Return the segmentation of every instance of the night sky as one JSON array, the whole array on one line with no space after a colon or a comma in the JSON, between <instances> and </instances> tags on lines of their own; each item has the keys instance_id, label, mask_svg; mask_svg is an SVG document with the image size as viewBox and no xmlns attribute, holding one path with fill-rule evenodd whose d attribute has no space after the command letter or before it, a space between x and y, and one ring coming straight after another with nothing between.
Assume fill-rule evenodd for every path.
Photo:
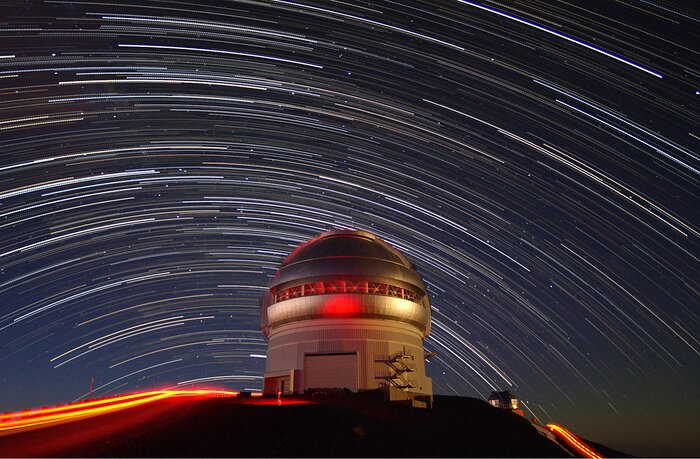
<instances>
[{"instance_id":1,"label":"night sky","mask_svg":"<svg viewBox=\"0 0 700 459\"><path fill-rule=\"evenodd\" d=\"M424 347L437 355L427 365L436 393L486 398L493 389L512 389L523 401L526 416L559 423L582 436L634 454L699 454L700 366L700 206L699 13L693 1L483 1L230 1L197 5L179 1L142 0L123 2L61 1L0 3L0 412L86 398L94 371L94 397L170 386L261 390L266 342L259 328L259 303L268 280L282 259L298 244L329 228L370 230L409 257L428 286L433 309L432 332Z\"/></svg>"}]
</instances>

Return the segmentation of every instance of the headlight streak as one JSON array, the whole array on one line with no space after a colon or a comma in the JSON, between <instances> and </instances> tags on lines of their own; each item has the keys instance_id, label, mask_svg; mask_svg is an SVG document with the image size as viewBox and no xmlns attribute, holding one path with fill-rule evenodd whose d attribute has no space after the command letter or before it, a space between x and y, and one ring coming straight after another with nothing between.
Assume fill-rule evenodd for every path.
<instances>
[{"instance_id":1,"label":"headlight streak","mask_svg":"<svg viewBox=\"0 0 700 459\"><path fill-rule=\"evenodd\" d=\"M173 397L210 397L237 396L238 392L219 390L172 390L152 391L113 397L101 400L81 402L53 408L47 408L35 410L27 410L15 413L5 413L0 415L0 435L17 430L54 423L72 421L122 410Z\"/></svg>"},{"instance_id":2,"label":"headlight streak","mask_svg":"<svg viewBox=\"0 0 700 459\"><path fill-rule=\"evenodd\" d=\"M547 424L546 426L560 438L562 439L577 452L583 455L583 457L597 459L601 459L605 458L586 444L579 438L564 428L555 424Z\"/></svg>"}]
</instances>

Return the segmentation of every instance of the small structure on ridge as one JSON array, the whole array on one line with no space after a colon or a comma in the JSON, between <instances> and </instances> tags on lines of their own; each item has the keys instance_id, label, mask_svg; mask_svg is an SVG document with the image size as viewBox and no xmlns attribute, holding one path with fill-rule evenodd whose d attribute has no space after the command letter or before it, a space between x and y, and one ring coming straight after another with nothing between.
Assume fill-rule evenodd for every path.
<instances>
[{"instance_id":1,"label":"small structure on ridge","mask_svg":"<svg viewBox=\"0 0 700 459\"><path fill-rule=\"evenodd\" d=\"M516 395L508 390L499 392L497 390L492 392L487 402L494 407L508 410L520 415L520 416L524 416L523 410L519 408L519 401Z\"/></svg>"}]
</instances>

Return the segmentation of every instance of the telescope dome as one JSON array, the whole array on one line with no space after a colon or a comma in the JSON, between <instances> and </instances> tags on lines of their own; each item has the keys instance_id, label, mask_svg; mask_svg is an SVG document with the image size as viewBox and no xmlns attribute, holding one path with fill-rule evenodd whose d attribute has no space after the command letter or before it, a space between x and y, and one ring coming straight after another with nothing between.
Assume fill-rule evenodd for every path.
<instances>
[{"instance_id":1,"label":"telescope dome","mask_svg":"<svg viewBox=\"0 0 700 459\"><path fill-rule=\"evenodd\" d=\"M358 258L366 258L392 262L405 265L410 267L410 262L397 251L370 233L362 231L330 231L317 236L301 245L289 254L281 264L282 267L301 262L325 258L351 257Z\"/></svg>"},{"instance_id":2,"label":"telescope dome","mask_svg":"<svg viewBox=\"0 0 700 459\"><path fill-rule=\"evenodd\" d=\"M296 321L347 317L380 319L397 321L416 326L425 337L429 333L430 308L425 286L415 270L413 265L404 255L369 232L341 230L323 233L296 248L284 259L271 282L262 304L261 327L268 336L270 328Z\"/></svg>"},{"instance_id":3,"label":"telescope dome","mask_svg":"<svg viewBox=\"0 0 700 459\"><path fill-rule=\"evenodd\" d=\"M410 261L401 253L372 234L364 231L332 231L323 233L294 249L282 262L270 282L261 304L261 328L268 340L263 392L269 394L299 394L323 388L342 388L354 391L381 389L387 399L409 402L415 407L429 407L432 403L432 381L425 373L423 342L430 329L430 306L425 286Z\"/></svg>"}]
</instances>

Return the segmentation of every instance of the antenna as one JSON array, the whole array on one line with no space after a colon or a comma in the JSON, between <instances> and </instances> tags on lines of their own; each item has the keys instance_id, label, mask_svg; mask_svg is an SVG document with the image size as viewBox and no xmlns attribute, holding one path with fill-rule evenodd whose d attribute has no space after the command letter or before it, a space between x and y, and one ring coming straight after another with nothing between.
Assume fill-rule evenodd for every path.
<instances>
[{"instance_id":1,"label":"antenna","mask_svg":"<svg viewBox=\"0 0 700 459\"><path fill-rule=\"evenodd\" d=\"M91 380L90 383L89 392L89 396L88 400L91 400L91 396L93 387L94 379L94 370L92 370Z\"/></svg>"}]
</instances>

